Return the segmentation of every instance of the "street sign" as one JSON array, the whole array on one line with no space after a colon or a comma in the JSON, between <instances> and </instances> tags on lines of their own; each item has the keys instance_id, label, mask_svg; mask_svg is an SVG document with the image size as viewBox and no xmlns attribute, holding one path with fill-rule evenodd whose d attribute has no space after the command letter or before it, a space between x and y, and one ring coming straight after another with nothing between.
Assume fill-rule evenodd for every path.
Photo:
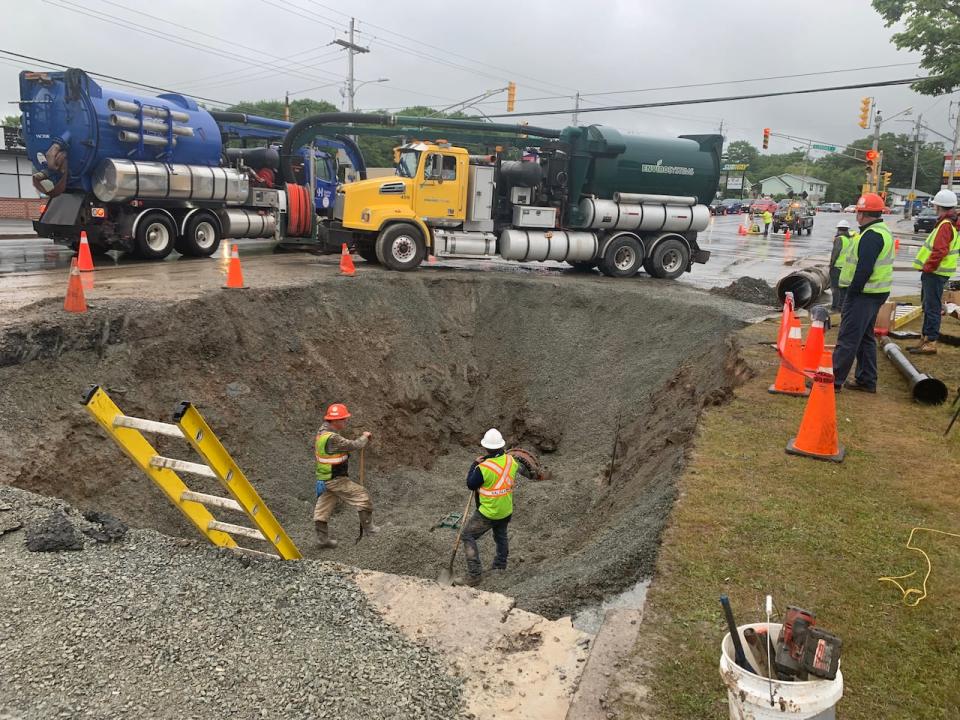
<instances>
[{"instance_id":1,"label":"street sign","mask_svg":"<svg viewBox=\"0 0 960 720\"><path fill-rule=\"evenodd\" d=\"M812 143L811 148L815 150L820 150L828 152L837 152L837 147L833 145L821 144L817 143Z\"/></svg>"},{"instance_id":2,"label":"street sign","mask_svg":"<svg viewBox=\"0 0 960 720\"><path fill-rule=\"evenodd\" d=\"M742 163L740 164L726 164L722 167L724 171L745 171L749 168L749 164Z\"/></svg>"},{"instance_id":3,"label":"street sign","mask_svg":"<svg viewBox=\"0 0 960 720\"><path fill-rule=\"evenodd\" d=\"M735 176L733 177L729 177L727 180L726 186L728 190L739 190L743 188L743 176Z\"/></svg>"}]
</instances>

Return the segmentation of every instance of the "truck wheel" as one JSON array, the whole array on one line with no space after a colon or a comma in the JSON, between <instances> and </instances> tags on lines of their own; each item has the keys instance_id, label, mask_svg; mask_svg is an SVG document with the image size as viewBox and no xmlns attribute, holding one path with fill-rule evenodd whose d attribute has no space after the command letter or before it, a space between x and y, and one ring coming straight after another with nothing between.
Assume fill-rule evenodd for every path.
<instances>
[{"instance_id":1,"label":"truck wheel","mask_svg":"<svg viewBox=\"0 0 960 720\"><path fill-rule=\"evenodd\" d=\"M205 212L196 212L187 222L184 235L177 240L176 248L181 254L196 257L209 257L215 253L221 241L219 225L216 219L212 214Z\"/></svg>"},{"instance_id":2,"label":"truck wheel","mask_svg":"<svg viewBox=\"0 0 960 720\"><path fill-rule=\"evenodd\" d=\"M408 271L417 268L422 262L426 253L426 247L420 231L416 226L406 223L399 223L386 227L380 234L376 242L377 246L376 257L380 259L387 268L400 271Z\"/></svg>"},{"instance_id":3,"label":"truck wheel","mask_svg":"<svg viewBox=\"0 0 960 720\"><path fill-rule=\"evenodd\" d=\"M362 259L371 264L380 264L380 261L377 255L376 248L373 244L362 243L356 246L356 252Z\"/></svg>"},{"instance_id":4,"label":"truck wheel","mask_svg":"<svg viewBox=\"0 0 960 720\"><path fill-rule=\"evenodd\" d=\"M138 221L135 239L135 245L137 254L145 259L158 260L166 258L174 248L176 230L172 221L165 214L155 212L146 215Z\"/></svg>"},{"instance_id":5,"label":"truck wheel","mask_svg":"<svg viewBox=\"0 0 960 720\"><path fill-rule=\"evenodd\" d=\"M658 244L649 258L644 261L644 269L653 277L663 279L675 279L685 272L689 264L689 250L685 243L676 238L668 238Z\"/></svg>"},{"instance_id":6,"label":"truck wheel","mask_svg":"<svg viewBox=\"0 0 960 720\"><path fill-rule=\"evenodd\" d=\"M628 234L623 234L613 238L607 246L598 267L603 274L609 277L631 277L639 271L643 263L643 247L635 236Z\"/></svg>"}]
</instances>

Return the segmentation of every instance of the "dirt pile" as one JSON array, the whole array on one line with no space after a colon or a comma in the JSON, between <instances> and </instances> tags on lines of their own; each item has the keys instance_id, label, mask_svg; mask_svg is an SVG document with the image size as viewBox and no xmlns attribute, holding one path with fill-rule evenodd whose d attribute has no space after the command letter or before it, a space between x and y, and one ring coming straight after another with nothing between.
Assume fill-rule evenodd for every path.
<instances>
[{"instance_id":1,"label":"dirt pile","mask_svg":"<svg viewBox=\"0 0 960 720\"><path fill-rule=\"evenodd\" d=\"M721 288L712 288L709 292L744 302L773 307L779 304L776 289L761 279L744 276Z\"/></svg>"},{"instance_id":2,"label":"dirt pile","mask_svg":"<svg viewBox=\"0 0 960 720\"><path fill-rule=\"evenodd\" d=\"M463 479L484 429L498 426L510 442L538 448L552 475L548 482L523 482L516 493L510 569L483 586L515 596L520 607L555 616L576 610L649 575L678 474L701 407L722 398L736 380L735 351L724 339L740 324L735 305L667 283L614 283L592 278L518 278L504 275L422 274L333 279L318 285L219 295L152 307L106 304L86 316L26 322L6 328L0 338L0 475L10 484L110 512L133 525L193 537L196 532L104 435L78 403L89 383L102 384L126 414L168 421L178 400L195 403L304 553L314 557L311 511L314 500L312 440L325 405L345 401L353 413L352 429L375 434L365 466L382 533L355 546L357 515L339 510L330 523L342 545L322 557L378 570L434 577L450 551L452 530L429 530L444 514L461 510L467 496ZM160 454L193 460L191 451L175 438L152 437ZM611 483L605 482L618 417L622 424ZM186 476L196 490L223 493L218 488ZM483 561L493 559L485 544Z\"/></svg>"}]
</instances>

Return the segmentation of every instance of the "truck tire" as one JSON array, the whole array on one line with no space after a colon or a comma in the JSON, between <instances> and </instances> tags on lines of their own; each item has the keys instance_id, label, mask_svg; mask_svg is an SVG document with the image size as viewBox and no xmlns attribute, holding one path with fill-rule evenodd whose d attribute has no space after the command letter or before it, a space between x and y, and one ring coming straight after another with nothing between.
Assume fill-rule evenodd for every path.
<instances>
[{"instance_id":1,"label":"truck tire","mask_svg":"<svg viewBox=\"0 0 960 720\"><path fill-rule=\"evenodd\" d=\"M173 251L176 238L176 229L172 220L165 213L155 211L146 214L138 220L135 238L135 246L136 252L140 257L150 260L160 260L165 258Z\"/></svg>"},{"instance_id":2,"label":"truck tire","mask_svg":"<svg viewBox=\"0 0 960 720\"><path fill-rule=\"evenodd\" d=\"M598 266L601 272L608 277L631 277L637 274L642 266L644 259L643 247L638 239L632 234L624 233L614 237L605 248L603 255Z\"/></svg>"},{"instance_id":3,"label":"truck tire","mask_svg":"<svg viewBox=\"0 0 960 720\"><path fill-rule=\"evenodd\" d=\"M376 256L388 269L400 271L408 271L416 269L422 262L426 254L426 246L420 230L414 225L407 223L398 223L389 226L382 230L376 242Z\"/></svg>"},{"instance_id":4,"label":"truck tire","mask_svg":"<svg viewBox=\"0 0 960 720\"><path fill-rule=\"evenodd\" d=\"M644 268L649 275L660 279L675 279L685 272L689 264L689 250L684 242L676 238L667 238L656 245L652 253L644 262Z\"/></svg>"},{"instance_id":5,"label":"truck tire","mask_svg":"<svg viewBox=\"0 0 960 720\"><path fill-rule=\"evenodd\" d=\"M221 241L219 224L215 216L210 213L201 211L193 214L187 222L183 236L176 241L176 250L183 255L195 257L209 257L215 253Z\"/></svg>"}]
</instances>

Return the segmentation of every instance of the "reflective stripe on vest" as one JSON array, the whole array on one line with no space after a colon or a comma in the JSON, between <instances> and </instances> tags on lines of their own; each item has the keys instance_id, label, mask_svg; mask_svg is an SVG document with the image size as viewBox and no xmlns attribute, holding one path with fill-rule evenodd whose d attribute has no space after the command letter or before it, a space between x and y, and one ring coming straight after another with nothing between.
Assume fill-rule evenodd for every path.
<instances>
[{"instance_id":1,"label":"reflective stripe on vest","mask_svg":"<svg viewBox=\"0 0 960 720\"><path fill-rule=\"evenodd\" d=\"M478 465L484 481L483 486L477 490L480 497L480 513L490 519L502 519L512 514L512 496L515 478L518 468L517 463L508 453L496 458L489 458L483 461Z\"/></svg>"},{"instance_id":2,"label":"reflective stripe on vest","mask_svg":"<svg viewBox=\"0 0 960 720\"><path fill-rule=\"evenodd\" d=\"M891 293L893 283L894 243L892 235L883 221L871 225L866 229L877 232L883 240L883 247L875 263L871 274L864 286L862 292L872 294ZM862 233L852 239L849 251L840 275L839 283L840 287L849 287L856 273L859 256L859 245L862 238Z\"/></svg>"},{"instance_id":3,"label":"reflective stripe on vest","mask_svg":"<svg viewBox=\"0 0 960 720\"><path fill-rule=\"evenodd\" d=\"M854 237L854 235L839 235L842 245L840 252L834 262L834 267L842 270L846 263L847 256Z\"/></svg>"},{"instance_id":4,"label":"reflective stripe on vest","mask_svg":"<svg viewBox=\"0 0 960 720\"><path fill-rule=\"evenodd\" d=\"M329 481L332 477L332 472L333 466L345 463L348 459L348 453L342 453L328 454L326 451L326 443L333 433L329 432L317 434L315 446L316 476L318 480Z\"/></svg>"},{"instance_id":5,"label":"reflective stripe on vest","mask_svg":"<svg viewBox=\"0 0 960 720\"><path fill-rule=\"evenodd\" d=\"M948 222L952 231L952 237L947 254L943 257L934 273L948 278L952 276L958 267L958 255L960 255L960 235L956 226L950 218L943 218L927 237L913 262L913 267L921 271L932 253L936 237L942 225Z\"/></svg>"}]
</instances>

